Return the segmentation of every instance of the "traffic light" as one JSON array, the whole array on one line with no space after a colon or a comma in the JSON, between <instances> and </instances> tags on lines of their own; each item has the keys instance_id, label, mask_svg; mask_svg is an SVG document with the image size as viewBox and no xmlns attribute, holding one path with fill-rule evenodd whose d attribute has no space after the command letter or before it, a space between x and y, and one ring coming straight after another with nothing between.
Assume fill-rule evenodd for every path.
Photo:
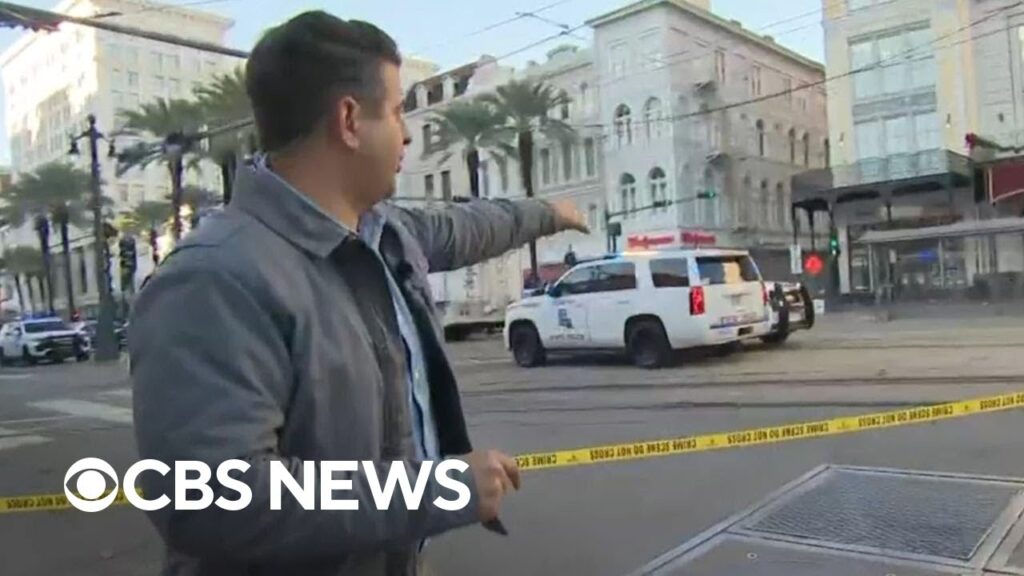
<instances>
[{"instance_id":1,"label":"traffic light","mask_svg":"<svg viewBox=\"0 0 1024 576\"><path fill-rule=\"evenodd\" d=\"M713 189L703 190L698 192L696 196L699 199L713 199L717 197L717 192Z\"/></svg>"},{"instance_id":2,"label":"traffic light","mask_svg":"<svg viewBox=\"0 0 1024 576\"><path fill-rule=\"evenodd\" d=\"M830 254L834 257L838 257L840 253L840 244L837 232L835 229L832 229L829 241L829 246Z\"/></svg>"},{"instance_id":3,"label":"traffic light","mask_svg":"<svg viewBox=\"0 0 1024 576\"><path fill-rule=\"evenodd\" d=\"M123 273L131 274L135 272L137 259L135 239L130 236L125 236L120 240L119 245L120 267Z\"/></svg>"}]
</instances>

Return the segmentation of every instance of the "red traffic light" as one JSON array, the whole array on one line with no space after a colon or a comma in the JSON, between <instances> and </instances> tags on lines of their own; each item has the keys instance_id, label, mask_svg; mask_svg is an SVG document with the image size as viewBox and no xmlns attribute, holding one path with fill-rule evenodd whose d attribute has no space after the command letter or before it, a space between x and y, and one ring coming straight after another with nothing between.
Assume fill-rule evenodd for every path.
<instances>
[{"instance_id":1,"label":"red traffic light","mask_svg":"<svg viewBox=\"0 0 1024 576\"><path fill-rule=\"evenodd\" d=\"M821 256L815 253L810 253L804 257L803 268L810 276L818 276L824 268L824 262Z\"/></svg>"}]
</instances>

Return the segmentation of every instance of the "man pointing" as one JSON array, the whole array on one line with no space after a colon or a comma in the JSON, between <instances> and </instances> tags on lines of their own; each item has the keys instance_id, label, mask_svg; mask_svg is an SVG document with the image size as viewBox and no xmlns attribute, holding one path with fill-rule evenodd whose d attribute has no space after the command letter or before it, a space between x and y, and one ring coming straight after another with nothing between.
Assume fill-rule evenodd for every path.
<instances>
[{"instance_id":1,"label":"man pointing","mask_svg":"<svg viewBox=\"0 0 1024 576\"><path fill-rule=\"evenodd\" d=\"M238 171L232 203L221 214L209 218L168 257L141 292L133 310L130 346L136 432L140 456L164 461L199 460L214 466L227 459L244 459L251 468L237 477L252 489L253 502L242 511L176 511L169 507L149 515L167 544L166 574L305 574L406 575L419 571L421 540L451 529L496 519L504 496L520 484L514 459L494 450L472 450L452 369L446 357L426 274L466 267L562 229L587 230L579 214L567 205L539 201L478 201L431 210L404 209L383 201L392 196L408 135L403 119L398 50L390 37L372 25L310 11L268 32L255 47L246 68L247 87L265 156ZM269 463L280 461L299 479L303 461L366 460L376 462L383 478L393 460L416 472L422 460L463 459L470 465L462 480L471 488L471 504L465 510L449 513L429 504L410 511L397 500L388 511L376 511L365 474L353 472L350 497L361 502L358 511L306 510L287 497L279 511L269 509ZM174 477L143 477L142 490L154 494L171 492ZM422 502L453 497L430 478ZM213 478L214 498L225 491Z\"/></svg>"}]
</instances>

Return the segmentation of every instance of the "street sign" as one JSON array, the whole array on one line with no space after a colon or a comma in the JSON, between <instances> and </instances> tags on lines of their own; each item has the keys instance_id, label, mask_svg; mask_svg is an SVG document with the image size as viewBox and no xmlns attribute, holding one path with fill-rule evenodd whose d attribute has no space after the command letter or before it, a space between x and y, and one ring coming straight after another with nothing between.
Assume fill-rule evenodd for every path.
<instances>
[{"instance_id":1,"label":"street sign","mask_svg":"<svg viewBox=\"0 0 1024 576\"><path fill-rule=\"evenodd\" d=\"M803 259L803 269L811 276L816 277L821 274L821 273L824 268L824 262L821 256L816 253L810 253Z\"/></svg>"},{"instance_id":2,"label":"street sign","mask_svg":"<svg viewBox=\"0 0 1024 576\"><path fill-rule=\"evenodd\" d=\"M791 274L798 275L803 272L802 251L801 245L794 244L789 247Z\"/></svg>"}]
</instances>

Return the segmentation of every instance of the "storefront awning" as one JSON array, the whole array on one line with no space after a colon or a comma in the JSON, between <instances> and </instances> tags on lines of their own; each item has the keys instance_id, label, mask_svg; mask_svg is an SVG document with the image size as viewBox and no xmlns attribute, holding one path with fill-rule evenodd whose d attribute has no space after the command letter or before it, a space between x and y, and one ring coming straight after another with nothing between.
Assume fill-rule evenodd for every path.
<instances>
[{"instance_id":1,"label":"storefront awning","mask_svg":"<svg viewBox=\"0 0 1024 576\"><path fill-rule=\"evenodd\" d=\"M1008 233L1024 233L1024 218L996 218L998 219L965 221L946 225L918 228L891 230L868 230L855 242L863 244L879 244L930 239L967 237L974 236L985 236Z\"/></svg>"}]
</instances>

